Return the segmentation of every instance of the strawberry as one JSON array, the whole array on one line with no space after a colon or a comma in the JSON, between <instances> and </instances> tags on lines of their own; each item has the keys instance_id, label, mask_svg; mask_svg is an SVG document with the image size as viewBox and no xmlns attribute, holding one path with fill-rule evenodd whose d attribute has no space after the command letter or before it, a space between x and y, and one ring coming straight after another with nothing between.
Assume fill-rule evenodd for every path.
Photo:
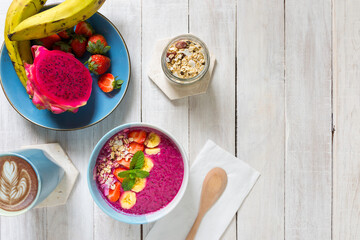
<instances>
[{"instance_id":1,"label":"strawberry","mask_svg":"<svg viewBox=\"0 0 360 240\"><path fill-rule=\"evenodd\" d=\"M84 63L87 64L88 64L88 69L92 72L97 75L100 75L106 72L109 68L111 64L111 62L110 58L107 57L99 54L95 54L97 55L92 55L87 62Z\"/></svg>"},{"instance_id":2,"label":"strawberry","mask_svg":"<svg viewBox=\"0 0 360 240\"><path fill-rule=\"evenodd\" d=\"M104 36L99 34L95 34L89 38L87 46L87 51L88 51L93 54L104 54L108 51L110 50L110 46L108 46L107 42Z\"/></svg>"},{"instance_id":3,"label":"strawberry","mask_svg":"<svg viewBox=\"0 0 360 240\"><path fill-rule=\"evenodd\" d=\"M58 33L59 36L63 39L70 39L74 34L74 30L75 29L71 28L69 29L68 29Z\"/></svg>"},{"instance_id":4,"label":"strawberry","mask_svg":"<svg viewBox=\"0 0 360 240\"><path fill-rule=\"evenodd\" d=\"M120 197L120 190L121 184L118 182L115 183L115 188L113 189L109 189L109 195L107 196L109 200L109 201L114 202L118 201Z\"/></svg>"},{"instance_id":5,"label":"strawberry","mask_svg":"<svg viewBox=\"0 0 360 240\"><path fill-rule=\"evenodd\" d=\"M128 169L130 169L130 162L132 161L128 160L127 162L125 158L122 159L117 161L117 162L125 168Z\"/></svg>"},{"instance_id":6,"label":"strawberry","mask_svg":"<svg viewBox=\"0 0 360 240\"><path fill-rule=\"evenodd\" d=\"M142 151L144 150L144 146L145 145L134 142L132 142L129 144L128 151L129 152L133 154L134 154L138 151Z\"/></svg>"},{"instance_id":7,"label":"strawberry","mask_svg":"<svg viewBox=\"0 0 360 240\"><path fill-rule=\"evenodd\" d=\"M50 49L51 49L54 43L62 40L61 39L57 34L56 34L52 34L54 35L51 35L47 37L36 40L35 39L35 44L38 45L44 46L45 48Z\"/></svg>"},{"instance_id":8,"label":"strawberry","mask_svg":"<svg viewBox=\"0 0 360 240\"><path fill-rule=\"evenodd\" d=\"M120 167L119 167L115 169L114 168L113 175L122 183L124 179L125 178L122 178L118 177L118 173L128 170ZM129 160L129 164L130 166L130 162Z\"/></svg>"},{"instance_id":9,"label":"strawberry","mask_svg":"<svg viewBox=\"0 0 360 240\"><path fill-rule=\"evenodd\" d=\"M59 42L54 43L53 48L52 46L53 50L59 50L65 52L71 52L72 50L71 46L68 44L62 41L57 41Z\"/></svg>"},{"instance_id":10,"label":"strawberry","mask_svg":"<svg viewBox=\"0 0 360 240\"><path fill-rule=\"evenodd\" d=\"M82 57L86 51L86 38L84 36L80 35L75 35L73 39L71 40L70 44L72 48L73 51L78 58Z\"/></svg>"},{"instance_id":11,"label":"strawberry","mask_svg":"<svg viewBox=\"0 0 360 240\"><path fill-rule=\"evenodd\" d=\"M123 81L118 79L115 77L110 73L105 73L100 77L98 81L98 85L103 92L110 92L114 90L115 89L121 88L121 86L123 83Z\"/></svg>"},{"instance_id":12,"label":"strawberry","mask_svg":"<svg viewBox=\"0 0 360 240\"><path fill-rule=\"evenodd\" d=\"M133 131L128 134L129 139L130 138L133 138L133 141L141 144L145 142L147 136L145 131Z\"/></svg>"},{"instance_id":13,"label":"strawberry","mask_svg":"<svg viewBox=\"0 0 360 240\"><path fill-rule=\"evenodd\" d=\"M91 37L94 33L94 29L92 27L88 22L84 21L82 22L80 22L76 25L75 29L75 33L81 35L83 35L87 37Z\"/></svg>"}]
</instances>

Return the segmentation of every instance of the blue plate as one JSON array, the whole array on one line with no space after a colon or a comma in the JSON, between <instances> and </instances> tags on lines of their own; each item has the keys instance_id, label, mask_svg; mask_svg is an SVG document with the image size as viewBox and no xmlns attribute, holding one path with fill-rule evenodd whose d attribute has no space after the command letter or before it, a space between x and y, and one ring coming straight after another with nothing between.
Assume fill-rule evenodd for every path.
<instances>
[{"instance_id":1,"label":"blue plate","mask_svg":"<svg viewBox=\"0 0 360 240\"><path fill-rule=\"evenodd\" d=\"M77 113L66 112L61 114L54 114L47 110L38 110L32 102L16 74L10 59L6 48L3 43L0 59L0 68L1 84L6 97L15 110L26 119L35 124L42 127L55 130L75 130L91 126L99 122L108 116L119 104L123 98L129 85L130 77L130 60L127 48L125 42L120 33L110 21L100 13L97 13L87 20L93 27L97 33L103 34L111 48L108 54L111 60L111 67L108 72L110 72L124 81L120 90L115 90L108 94L101 91L97 84L98 76L92 74L93 80L93 87L91 95L87 105L80 107ZM80 61L84 62L91 56L88 52Z\"/></svg>"}]
</instances>

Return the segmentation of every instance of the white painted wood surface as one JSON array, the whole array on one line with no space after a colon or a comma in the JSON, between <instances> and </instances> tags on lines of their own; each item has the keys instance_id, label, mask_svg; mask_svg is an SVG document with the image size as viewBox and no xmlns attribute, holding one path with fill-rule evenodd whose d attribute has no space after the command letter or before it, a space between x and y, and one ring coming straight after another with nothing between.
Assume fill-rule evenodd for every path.
<instances>
[{"instance_id":1,"label":"white painted wood surface","mask_svg":"<svg viewBox=\"0 0 360 240\"><path fill-rule=\"evenodd\" d=\"M310 0L302 1L290 0L286 2L285 17L285 62L286 66L285 77L285 113L286 135L285 160L285 237L289 239L331 239L332 170L332 140L331 129L332 124L331 115L332 108L331 103L331 21L331 1L314 1Z\"/></svg>"},{"instance_id":2,"label":"white painted wood surface","mask_svg":"<svg viewBox=\"0 0 360 240\"><path fill-rule=\"evenodd\" d=\"M206 39L206 43L212 53L216 56L215 70L207 94L196 96L189 98L189 130L190 134L189 143L189 153L191 161L195 160L197 154L205 143L207 139L211 139L226 150L235 154L235 58L236 20L236 10L234 1L230 0L224 0L220 1L190 1L189 10L189 31L202 39ZM236 216L234 218L223 235L223 239L236 239Z\"/></svg>"},{"instance_id":3,"label":"white painted wood surface","mask_svg":"<svg viewBox=\"0 0 360 240\"><path fill-rule=\"evenodd\" d=\"M285 145L284 94L284 0L264 0L262 1L239 1L237 17L237 64L237 154L239 158L244 160L261 172L261 176L239 212L237 221L238 239L284 239L284 149Z\"/></svg>"},{"instance_id":4,"label":"white painted wood surface","mask_svg":"<svg viewBox=\"0 0 360 240\"><path fill-rule=\"evenodd\" d=\"M276 239L360 239L360 193L358 189L360 178L360 137L360 82L359 78L360 42L360 1L329 0L319 1L271 0L251 1L229 0L107 0L100 11L114 23L123 35L130 52L132 73L130 87L122 103L108 118L93 127L71 132L59 132L42 129L29 123L14 111L1 91L0 99L0 151L15 149L23 145L59 142L66 151L80 172L79 178L66 206L33 210L22 216L10 218L0 217L0 240L47 239L143 239L151 228L152 224L137 226L116 222L102 212L91 199L88 191L85 172L92 148L105 133L114 127L127 122L141 121L156 124L168 130L182 143L192 162L206 140L210 138L260 171L262 176L221 239L239 240ZM175 36L189 31L204 40L217 60L213 78L207 94L174 101L170 101L147 77L147 70L154 43L157 39ZM1 0L0 5L0 22L4 23L6 12L11 0Z\"/></svg>"},{"instance_id":5,"label":"white painted wood surface","mask_svg":"<svg viewBox=\"0 0 360 240\"><path fill-rule=\"evenodd\" d=\"M360 67L360 2L358 1L349 2L343 1L334 1L333 18L334 27L333 32L333 76L334 100L333 104L334 108L334 132L333 187L333 239L340 240L347 239L360 239L360 225L359 221L360 211L360 195L359 191L360 173L360 152L359 148L360 142L359 134L360 130L360 83L359 79Z\"/></svg>"}]
</instances>

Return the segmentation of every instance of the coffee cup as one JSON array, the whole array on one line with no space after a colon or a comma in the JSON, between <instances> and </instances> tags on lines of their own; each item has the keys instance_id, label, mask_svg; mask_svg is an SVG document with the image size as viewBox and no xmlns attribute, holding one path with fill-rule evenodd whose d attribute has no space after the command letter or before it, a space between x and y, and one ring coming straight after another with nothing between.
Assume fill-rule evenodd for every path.
<instances>
[{"instance_id":1,"label":"coffee cup","mask_svg":"<svg viewBox=\"0 0 360 240\"><path fill-rule=\"evenodd\" d=\"M43 201L57 186L61 180L64 174L64 170L52 161L50 156L45 151L38 149L27 149L23 150L13 151L4 153L0 153L0 216L14 216L22 214L28 211Z\"/></svg>"}]
</instances>

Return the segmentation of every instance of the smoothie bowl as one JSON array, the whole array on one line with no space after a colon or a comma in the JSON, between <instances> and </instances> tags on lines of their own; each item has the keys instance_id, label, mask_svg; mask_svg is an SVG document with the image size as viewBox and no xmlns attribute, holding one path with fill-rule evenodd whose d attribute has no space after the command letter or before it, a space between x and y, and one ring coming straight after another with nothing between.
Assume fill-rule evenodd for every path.
<instances>
[{"instance_id":1,"label":"smoothie bowl","mask_svg":"<svg viewBox=\"0 0 360 240\"><path fill-rule=\"evenodd\" d=\"M95 147L90 158L88 169L87 177L89 189L92 196L97 205L107 214L116 220L132 224L142 224L152 222L157 220L169 213L180 201L185 191L187 185L189 174L189 168L187 158L185 152L175 139L167 132L155 126L143 123L132 123L119 126L112 130L102 137Z\"/></svg>"}]
</instances>

